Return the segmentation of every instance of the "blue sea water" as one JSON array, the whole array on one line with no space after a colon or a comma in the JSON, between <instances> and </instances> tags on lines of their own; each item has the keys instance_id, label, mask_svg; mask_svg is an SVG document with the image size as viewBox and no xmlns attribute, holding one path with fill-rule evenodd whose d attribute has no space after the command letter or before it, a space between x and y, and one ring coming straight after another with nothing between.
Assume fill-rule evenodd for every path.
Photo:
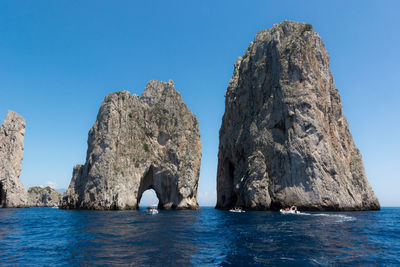
<instances>
[{"instance_id":1,"label":"blue sea water","mask_svg":"<svg viewBox=\"0 0 400 267\"><path fill-rule=\"evenodd\" d=\"M148 215L145 210L131 211L92 211L62 210L50 208L0 209L0 265L45 265L49 266L82 265L184 266L192 265L251 266L276 265L282 266L339 265L400 265L400 208L384 208L380 211L333 213L311 212L301 215L283 215L278 212L260 212L233 213L206 207L200 210L170 211L161 211L156 215Z\"/></svg>"}]
</instances>

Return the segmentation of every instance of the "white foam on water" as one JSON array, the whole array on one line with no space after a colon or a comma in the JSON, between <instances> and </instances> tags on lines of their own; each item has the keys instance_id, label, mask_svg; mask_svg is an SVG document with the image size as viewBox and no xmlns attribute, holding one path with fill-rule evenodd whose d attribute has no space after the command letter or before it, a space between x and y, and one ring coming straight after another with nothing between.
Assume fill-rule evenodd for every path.
<instances>
[{"instance_id":1,"label":"white foam on water","mask_svg":"<svg viewBox=\"0 0 400 267\"><path fill-rule=\"evenodd\" d=\"M318 213L316 214L311 214L309 215L318 216L327 217L336 218L338 219L337 222L351 221L355 220L355 217L345 215L341 214L330 214L322 213Z\"/></svg>"},{"instance_id":2,"label":"white foam on water","mask_svg":"<svg viewBox=\"0 0 400 267\"><path fill-rule=\"evenodd\" d=\"M318 213L313 213L299 212L301 213L291 214L289 215L296 215L313 216L317 216L333 218L338 219L334 221L336 222L340 222L351 221L356 220L356 218L351 216L349 216L342 214L336 214Z\"/></svg>"},{"instance_id":3,"label":"white foam on water","mask_svg":"<svg viewBox=\"0 0 400 267\"><path fill-rule=\"evenodd\" d=\"M305 216L310 215L311 215L313 214L302 212L299 213L295 215L307 215Z\"/></svg>"}]
</instances>

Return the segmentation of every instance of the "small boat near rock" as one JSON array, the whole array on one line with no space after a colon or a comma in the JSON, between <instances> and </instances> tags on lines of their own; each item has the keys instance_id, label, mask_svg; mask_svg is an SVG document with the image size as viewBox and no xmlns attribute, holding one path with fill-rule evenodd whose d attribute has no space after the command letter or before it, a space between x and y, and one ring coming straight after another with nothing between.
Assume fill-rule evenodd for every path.
<instances>
[{"instance_id":1,"label":"small boat near rock","mask_svg":"<svg viewBox=\"0 0 400 267\"><path fill-rule=\"evenodd\" d=\"M157 205L153 204L153 205L147 207L147 212L152 215L157 214L159 213L157 209Z\"/></svg>"},{"instance_id":2,"label":"small boat near rock","mask_svg":"<svg viewBox=\"0 0 400 267\"><path fill-rule=\"evenodd\" d=\"M296 206L292 206L291 208L281 209L280 210L281 213L284 214L298 214L301 212L299 211L298 211Z\"/></svg>"},{"instance_id":3,"label":"small boat near rock","mask_svg":"<svg viewBox=\"0 0 400 267\"><path fill-rule=\"evenodd\" d=\"M231 212L242 213L246 212L240 207L237 206L235 207L234 208L229 210Z\"/></svg>"}]
</instances>

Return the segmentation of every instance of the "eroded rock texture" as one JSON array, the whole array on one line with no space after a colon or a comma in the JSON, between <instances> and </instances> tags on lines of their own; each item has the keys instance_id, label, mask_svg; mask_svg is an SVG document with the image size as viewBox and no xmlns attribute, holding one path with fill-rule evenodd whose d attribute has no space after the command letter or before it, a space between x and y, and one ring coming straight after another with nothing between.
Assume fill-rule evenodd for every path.
<instances>
[{"instance_id":1,"label":"eroded rock texture","mask_svg":"<svg viewBox=\"0 0 400 267\"><path fill-rule=\"evenodd\" d=\"M30 187L28 190L29 205L35 207L56 207L59 205L61 198L61 194L54 189L48 186L46 187L42 187L36 186L34 187Z\"/></svg>"},{"instance_id":2,"label":"eroded rock texture","mask_svg":"<svg viewBox=\"0 0 400 267\"><path fill-rule=\"evenodd\" d=\"M301 209L316 210L358 210L379 209L379 203L367 181L360 153L353 141L346 119L342 113L342 107L339 94L330 71L328 54L320 37L309 24L286 21L267 29L259 32L244 54L243 58L239 57L235 63L234 74L229 83L226 93L226 105L220 135L217 182L217 208L228 208L238 205L251 209L267 210L296 205Z\"/></svg>"},{"instance_id":3,"label":"eroded rock texture","mask_svg":"<svg viewBox=\"0 0 400 267\"><path fill-rule=\"evenodd\" d=\"M24 207L28 207L27 191L19 179L22 168L22 162L24 150L25 121L23 117L12 111L9 110L4 121L0 128L0 207L3 208Z\"/></svg>"},{"instance_id":4,"label":"eroded rock texture","mask_svg":"<svg viewBox=\"0 0 400 267\"><path fill-rule=\"evenodd\" d=\"M74 167L72 180L69 187L62 197L61 208L97 209L134 209L138 208L143 192L148 189L153 189L156 193L159 200L159 208L170 209L195 209L199 207L197 201L197 191L201 160L201 148L200 133L197 119L183 102L179 93L175 90L173 82L149 81L141 97L133 95L126 91L109 94L102 104L95 123L89 133L87 157L85 165L78 165Z\"/></svg>"}]
</instances>

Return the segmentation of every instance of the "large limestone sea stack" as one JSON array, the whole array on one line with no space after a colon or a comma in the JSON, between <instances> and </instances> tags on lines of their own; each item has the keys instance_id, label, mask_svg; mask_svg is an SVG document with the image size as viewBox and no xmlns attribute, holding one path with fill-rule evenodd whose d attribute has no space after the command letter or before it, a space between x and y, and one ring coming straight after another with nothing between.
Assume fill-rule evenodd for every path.
<instances>
[{"instance_id":1,"label":"large limestone sea stack","mask_svg":"<svg viewBox=\"0 0 400 267\"><path fill-rule=\"evenodd\" d=\"M22 168L22 162L24 151L25 119L21 116L13 111L8 111L8 112L4 121L0 128L0 208L5 208L28 207L28 200L27 191L19 179Z\"/></svg>"},{"instance_id":2,"label":"large limestone sea stack","mask_svg":"<svg viewBox=\"0 0 400 267\"><path fill-rule=\"evenodd\" d=\"M247 49L243 57L237 59L233 76L229 83L226 93L226 103L220 135L217 182L217 208L229 208L235 205L239 205L249 209L264 210L273 210L293 205L305 210L375 210L381 208L367 180L360 153L353 141L346 119L342 113L342 107L339 94L330 71L328 54L320 37L309 24L285 21L267 30L260 31Z\"/></svg>"},{"instance_id":3,"label":"large limestone sea stack","mask_svg":"<svg viewBox=\"0 0 400 267\"><path fill-rule=\"evenodd\" d=\"M143 192L152 188L156 193L159 200L159 208L168 209L198 209L197 190L201 159L201 146L199 126L195 115L187 108L180 95L175 89L173 82L149 81L141 97L133 95L126 91L109 94L102 104L95 123L89 133L86 163L74 167L72 180L61 201L61 208L82 209L138 209Z\"/></svg>"}]
</instances>

